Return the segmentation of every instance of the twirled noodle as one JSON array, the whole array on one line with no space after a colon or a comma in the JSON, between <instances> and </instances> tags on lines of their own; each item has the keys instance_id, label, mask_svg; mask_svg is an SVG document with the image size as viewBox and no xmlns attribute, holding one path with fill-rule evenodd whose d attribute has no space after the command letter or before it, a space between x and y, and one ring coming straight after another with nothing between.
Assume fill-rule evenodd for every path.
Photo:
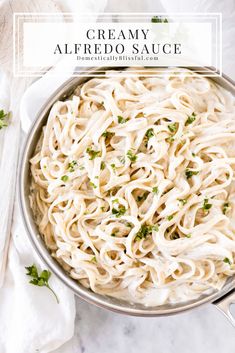
<instances>
[{"instance_id":1,"label":"twirled noodle","mask_svg":"<svg viewBox=\"0 0 235 353\"><path fill-rule=\"evenodd\" d=\"M198 75L193 77L191 71L184 69L175 69L159 77L151 76L151 69L147 69L149 77L139 75L125 76L119 72L107 71L104 78L96 77L78 87L71 99L54 104L31 162L32 179L30 201L41 234L52 254L69 273L71 277L95 292L151 306L193 299L222 287L228 277L235 273L234 257L235 251L235 190L234 186L235 144L235 107L232 95L210 80Z\"/></svg>"}]
</instances>

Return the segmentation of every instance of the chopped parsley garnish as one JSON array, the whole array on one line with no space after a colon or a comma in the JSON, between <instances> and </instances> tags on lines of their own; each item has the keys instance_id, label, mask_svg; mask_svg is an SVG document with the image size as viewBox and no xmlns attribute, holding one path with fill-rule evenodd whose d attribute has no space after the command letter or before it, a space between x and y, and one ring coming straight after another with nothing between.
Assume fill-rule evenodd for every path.
<instances>
[{"instance_id":1,"label":"chopped parsley garnish","mask_svg":"<svg viewBox=\"0 0 235 353\"><path fill-rule=\"evenodd\" d=\"M185 237L190 238L191 238L192 234L190 232L189 234L185 234Z\"/></svg>"},{"instance_id":2,"label":"chopped parsley garnish","mask_svg":"<svg viewBox=\"0 0 235 353\"><path fill-rule=\"evenodd\" d=\"M173 143L175 139L173 138L175 137L170 136L172 137L168 137L166 140L167 142L172 143Z\"/></svg>"},{"instance_id":3,"label":"chopped parsley garnish","mask_svg":"<svg viewBox=\"0 0 235 353\"><path fill-rule=\"evenodd\" d=\"M199 171L194 171L187 168L185 172L186 178L188 179L192 177L194 175L200 174L199 173Z\"/></svg>"},{"instance_id":4,"label":"chopped parsley garnish","mask_svg":"<svg viewBox=\"0 0 235 353\"><path fill-rule=\"evenodd\" d=\"M128 150L127 155L127 156L130 160L131 162L135 162L137 159L137 155L136 155L131 151L133 150Z\"/></svg>"},{"instance_id":5,"label":"chopped parsley garnish","mask_svg":"<svg viewBox=\"0 0 235 353\"><path fill-rule=\"evenodd\" d=\"M97 260L95 256L91 259L91 262L97 263Z\"/></svg>"},{"instance_id":6,"label":"chopped parsley garnish","mask_svg":"<svg viewBox=\"0 0 235 353\"><path fill-rule=\"evenodd\" d=\"M178 199L178 200L183 206L187 203L187 199Z\"/></svg>"},{"instance_id":7,"label":"chopped parsley garnish","mask_svg":"<svg viewBox=\"0 0 235 353\"><path fill-rule=\"evenodd\" d=\"M193 151L192 153L192 156L195 157L196 157L196 155Z\"/></svg>"},{"instance_id":8,"label":"chopped parsley garnish","mask_svg":"<svg viewBox=\"0 0 235 353\"><path fill-rule=\"evenodd\" d=\"M167 220L170 221L172 220L174 216L173 215L169 215L168 217L167 215Z\"/></svg>"},{"instance_id":9,"label":"chopped parsley garnish","mask_svg":"<svg viewBox=\"0 0 235 353\"><path fill-rule=\"evenodd\" d=\"M105 210L105 206L103 206L101 207L100 208L103 213Z\"/></svg>"},{"instance_id":10,"label":"chopped parsley garnish","mask_svg":"<svg viewBox=\"0 0 235 353\"><path fill-rule=\"evenodd\" d=\"M148 191L144 192L141 196L137 196L137 201L140 202L146 200L146 199L148 195Z\"/></svg>"},{"instance_id":11,"label":"chopped parsley garnish","mask_svg":"<svg viewBox=\"0 0 235 353\"><path fill-rule=\"evenodd\" d=\"M223 259L223 262L228 264L231 265L232 264L229 258L227 257Z\"/></svg>"},{"instance_id":12,"label":"chopped parsley garnish","mask_svg":"<svg viewBox=\"0 0 235 353\"><path fill-rule=\"evenodd\" d=\"M172 123L168 125L168 129L171 130L169 131L173 133L176 132L177 128L177 124L176 123Z\"/></svg>"},{"instance_id":13,"label":"chopped parsley garnish","mask_svg":"<svg viewBox=\"0 0 235 353\"><path fill-rule=\"evenodd\" d=\"M111 236L114 237L116 236L116 233L111 233Z\"/></svg>"},{"instance_id":14,"label":"chopped parsley garnish","mask_svg":"<svg viewBox=\"0 0 235 353\"><path fill-rule=\"evenodd\" d=\"M112 214L116 216L116 217L120 217L126 213L126 209L123 205L119 205L119 207L117 208L112 208Z\"/></svg>"},{"instance_id":15,"label":"chopped parsley garnish","mask_svg":"<svg viewBox=\"0 0 235 353\"><path fill-rule=\"evenodd\" d=\"M67 175L63 175L61 178L61 179L63 182L67 182L69 178Z\"/></svg>"},{"instance_id":16,"label":"chopped parsley garnish","mask_svg":"<svg viewBox=\"0 0 235 353\"><path fill-rule=\"evenodd\" d=\"M127 122L128 119L124 119L122 116L117 116L118 120L118 123L122 124Z\"/></svg>"},{"instance_id":17,"label":"chopped parsley garnish","mask_svg":"<svg viewBox=\"0 0 235 353\"><path fill-rule=\"evenodd\" d=\"M100 169L103 170L104 170L106 165L104 161L102 161L101 164Z\"/></svg>"},{"instance_id":18,"label":"chopped parsley garnish","mask_svg":"<svg viewBox=\"0 0 235 353\"><path fill-rule=\"evenodd\" d=\"M77 162L78 161L74 160L68 164L68 168L69 172L74 172L75 170L75 166L77 166Z\"/></svg>"},{"instance_id":19,"label":"chopped parsley garnish","mask_svg":"<svg viewBox=\"0 0 235 353\"><path fill-rule=\"evenodd\" d=\"M159 190L157 186L156 186L154 187L153 187L152 191L154 194L158 194Z\"/></svg>"},{"instance_id":20,"label":"chopped parsley garnish","mask_svg":"<svg viewBox=\"0 0 235 353\"><path fill-rule=\"evenodd\" d=\"M102 136L106 138L110 138L115 134L113 133L108 131L104 131L106 132L102 133Z\"/></svg>"},{"instance_id":21,"label":"chopped parsley garnish","mask_svg":"<svg viewBox=\"0 0 235 353\"><path fill-rule=\"evenodd\" d=\"M116 169L116 165L115 164L111 164L111 168L115 171Z\"/></svg>"},{"instance_id":22,"label":"chopped parsley garnish","mask_svg":"<svg viewBox=\"0 0 235 353\"><path fill-rule=\"evenodd\" d=\"M149 225L143 224L145 225L142 225L140 229L137 233L135 238L136 240L140 240L147 237L147 236L152 234L153 231L157 231L156 232L159 230L158 225Z\"/></svg>"},{"instance_id":23,"label":"chopped parsley garnish","mask_svg":"<svg viewBox=\"0 0 235 353\"><path fill-rule=\"evenodd\" d=\"M97 188L97 187L94 183L90 181L89 183L92 188Z\"/></svg>"},{"instance_id":24,"label":"chopped parsley garnish","mask_svg":"<svg viewBox=\"0 0 235 353\"><path fill-rule=\"evenodd\" d=\"M153 16L151 20L152 23L168 23L168 21L165 17L164 20L162 17L158 16Z\"/></svg>"},{"instance_id":25,"label":"chopped parsley garnish","mask_svg":"<svg viewBox=\"0 0 235 353\"><path fill-rule=\"evenodd\" d=\"M90 157L90 160L94 160L96 157L101 156L101 151L96 151L94 150L90 147L88 147L86 151Z\"/></svg>"},{"instance_id":26,"label":"chopped parsley garnish","mask_svg":"<svg viewBox=\"0 0 235 353\"><path fill-rule=\"evenodd\" d=\"M224 215L225 215L230 206L231 205L227 202L223 204L222 211Z\"/></svg>"},{"instance_id":27,"label":"chopped parsley garnish","mask_svg":"<svg viewBox=\"0 0 235 353\"><path fill-rule=\"evenodd\" d=\"M8 126L8 121L10 117L10 112L6 113L5 114L4 110L0 110L0 131L3 128Z\"/></svg>"},{"instance_id":28,"label":"chopped parsley garnish","mask_svg":"<svg viewBox=\"0 0 235 353\"><path fill-rule=\"evenodd\" d=\"M195 113L191 113L193 114L190 116L188 116L188 118L185 123L185 126L189 125L193 123L195 121L196 117Z\"/></svg>"},{"instance_id":29,"label":"chopped parsley garnish","mask_svg":"<svg viewBox=\"0 0 235 353\"><path fill-rule=\"evenodd\" d=\"M153 128L151 128L147 130L145 134L145 136L147 139L148 140L154 136L154 132Z\"/></svg>"},{"instance_id":30,"label":"chopped parsley garnish","mask_svg":"<svg viewBox=\"0 0 235 353\"><path fill-rule=\"evenodd\" d=\"M30 276L32 279L28 282L31 284L41 287L45 286L46 287L52 292L56 299L57 303L59 303L59 300L56 294L50 286L48 282L50 277L51 277L51 272L47 270L43 270L39 275L38 270L35 264L31 265L33 266L25 267L25 268L27 271L26 275Z\"/></svg>"},{"instance_id":31,"label":"chopped parsley garnish","mask_svg":"<svg viewBox=\"0 0 235 353\"><path fill-rule=\"evenodd\" d=\"M212 206L212 204L208 203L208 199L206 199L208 198L204 199L203 207L202 207L204 211L208 211Z\"/></svg>"}]
</instances>

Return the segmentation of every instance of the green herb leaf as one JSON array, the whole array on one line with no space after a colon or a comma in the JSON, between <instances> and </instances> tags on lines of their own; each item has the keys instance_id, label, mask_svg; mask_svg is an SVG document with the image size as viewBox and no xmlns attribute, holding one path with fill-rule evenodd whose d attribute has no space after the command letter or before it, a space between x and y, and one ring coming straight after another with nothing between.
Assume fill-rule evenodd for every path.
<instances>
[{"instance_id":1,"label":"green herb leaf","mask_svg":"<svg viewBox=\"0 0 235 353\"><path fill-rule=\"evenodd\" d=\"M105 139L111 138L114 134L114 133L108 131L104 131L106 132L102 133L102 136L106 138Z\"/></svg>"},{"instance_id":2,"label":"green herb leaf","mask_svg":"<svg viewBox=\"0 0 235 353\"><path fill-rule=\"evenodd\" d=\"M152 191L154 194L158 194L159 190L157 186L156 186L154 187L153 187Z\"/></svg>"},{"instance_id":3,"label":"green herb leaf","mask_svg":"<svg viewBox=\"0 0 235 353\"><path fill-rule=\"evenodd\" d=\"M101 156L101 151L96 151L94 150L90 147L88 147L86 151L90 157L90 160L94 160L96 157Z\"/></svg>"},{"instance_id":4,"label":"green herb leaf","mask_svg":"<svg viewBox=\"0 0 235 353\"><path fill-rule=\"evenodd\" d=\"M111 164L111 168L115 171L116 169L116 165L115 164Z\"/></svg>"},{"instance_id":5,"label":"green herb leaf","mask_svg":"<svg viewBox=\"0 0 235 353\"><path fill-rule=\"evenodd\" d=\"M208 198L204 199L203 207L202 207L204 211L208 211L212 206L212 204L208 203L208 199L206 199Z\"/></svg>"},{"instance_id":6,"label":"green herb leaf","mask_svg":"<svg viewBox=\"0 0 235 353\"><path fill-rule=\"evenodd\" d=\"M173 219L174 215L169 215L168 217L167 215L167 220L170 221Z\"/></svg>"},{"instance_id":7,"label":"green herb leaf","mask_svg":"<svg viewBox=\"0 0 235 353\"><path fill-rule=\"evenodd\" d=\"M95 256L91 259L91 262L97 263L97 260Z\"/></svg>"},{"instance_id":8,"label":"green herb leaf","mask_svg":"<svg viewBox=\"0 0 235 353\"><path fill-rule=\"evenodd\" d=\"M185 237L190 238L191 238L192 234L190 232L189 234L185 234Z\"/></svg>"},{"instance_id":9,"label":"green herb leaf","mask_svg":"<svg viewBox=\"0 0 235 353\"><path fill-rule=\"evenodd\" d=\"M192 177L194 175L198 175L199 173L199 171L194 171L187 168L185 172L186 178L188 179Z\"/></svg>"},{"instance_id":10,"label":"green herb leaf","mask_svg":"<svg viewBox=\"0 0 235 353\"><path fill-rule=\"evenodd\" d=\"M67 182L69 179L70 178L66 175L63 175L61 178L61 179L63 182Z\"/></svg>"},{"instance_id":11,"label":"green herb leaf","mask_svg":"<svg viewBox=\"0 0 235 353\"><path fill-rule=\"evenodd\" d=\"M135 239L136 240L140 240L147 237L148 235L152 235L152 232L155 231L157 232L159 230L158 225L149 225L143 224L145 225L142 225L140 229L137 233Z\"/></svg>"},{"instance_id":12,"label":"green herb leaf","mask_svg":"<svg viewBox=\"0 0 235 353\"><path fill-rule=\"evenodd\" d=\"M187 202L187 199L178 199L179 203L180 201L183 207Z\"/></svg>"},{"instance_id":13,"label":"green herb leaf","mask_svg":"<svg viewBox=\"0 0 235 353\"><path fill-rule=\"evenodd\" d=\"M28 282L31 284L42 287L43 286L47 287L54 295L56 299L57 303L60 303L56 294L50 286L48 282L51 276L51 272L47 270L43 270L39 276L39 274L38 270L35 264L32 265L24 268L27 270L26 275L30 276L32 279Z\"/></svg>"},{"instance_id":14,"label":"green herb leaf","mask_svg":"<svg viewBox=\"0 0 235 353\"><path fill-rule=\"evenodd\" d=\"M8 122L11 114L10 112L6 113L5 114L4 110L0 110L0 131L3 128L8 126Z\"/></svg>"},{"instance_id":15,"label":"green herb leaf","mask_svg":"<svg viewBox=\"0 0 235 353\"><path fill-rule=\"evenodd\" d=\"M77 167L77 162L78 161L74 160L68 164L68 168L69 172L74 172L75 168L76 165Z\"/></svg>"},{"instance_id":16,"label":"green herb leaf","mask_svg":"<svg viewBox=\"0 0 235 353\"><path fill-rule=\"evenodd\" d=\"M168 129L171 130L169 131L173 133L176 132L177 128L177 123L172 123L168 125Z\"/></svg>"},{"instance_id":17,"label":"green herb leaf","mask_svg":"<svg viewBox=\"0 0 235 353\"><path fill-rule=\"evenodd\" d=\"M190 116L188 116L188 118L185 123L185 126L189 126L188 125L193 123L195 121L196 117L195 113L191 113L193 114Z\"/></svg>"},{"instance_id":18,"label":"green herb leaf","mask_svg":"<svg viewBox=\"0 0 235 353\"><path fill-rule=\"evenodd\" d=\"M127 155L127 156L130 160L131 162L135 162L137 159L137 155L136 155L131 151L133 150L128 150Z\"/></svg>"},{"instance_id":19,"label":"green herb leaf","mask_svg":"<svg viewBox=\"0 0 235 353\"><path fill-rule=\"evenodd\" d=\"M89 183L91 187L95 189L96 187L97 189L97 187L94 183L90 181Z\"/></svg>"},{"instance_id":20,"label":"green herb leaf","mask_svg":"<svg viewBox=\"0 0 235 353\"><path fill-rule=\"evenodd\" d=\"M120 217L126 213L126 209L123 205L119 205L118 208L112 208L112 214L116 216L117 218Z\"/></svg>"},{"instance_id":21,"label":"green herb leaf","mask_svg":"<svg viewBox=\"0 0 235 353\"><path fill-rule=\"evenodd\" d=\"M230 207L230 204L227 202L223 204L222 211L224 215L225 215L227 211Z\"/></svg>"},{"instance_id":22,"label":"green herb leaf","mask_svg":"<svg viewBox=\"0 0 235 353\"><path fill-rule=\"evenodd\" d=\"M148 140L154 136L154 132L153 128L151 128L147 130L145 134L145 136L147 139Z\"/></svg>"},{"instance_id":23,"label":"green herb leaf","mask_svg":"<svg viewBox=\"0 0 235 353\"><path fill-rule=\"evenodd\" d=\"M152 23L168 23L168 21L165 17L164 20L162 17L158 16L153 16L151 20Z\"/></svg>"},{"instance_id":24,"label":"green herb leaf","mask_svg":"<svg viewBox=\"0 0 235 353\"><path fill-rule=\"evenodd\" d=\"M102 161L101 164L100 169L103 170L104 170L106 165L104 161Z\"/></svg>"},{"instance_id":25,"label":"green herb leaf","mask_svg":"<svg viewBox=\"0 0 235 353\"><path fill-rule=\"evenodd\" d=\"M173 143L175 139L173 138L175 137L170 136L172 137L168 137L166 140L167 142L172 143Z\"/></svg>"},{"instance_id":26,"label":"green herb leaf","mask_svg":"<svg viewBox=\"0 0 235 353\"><path fill-rule=\"evenodd\" d=\"M231 265L232 265L232 264L229 258L227 257L225 258L224 258L223 262L228 264Z\"/></svg>"},{"instance_id":27,"label":"green herb leaf","mask_svg":"<svg viewBox=\"0 0 235 353\"><path fill-rule=\"evenodd\" d=\"M127 122L128 119L124 119L122 116L117 116L118 120L118 123L122 124Z\"/></svg>"}]
</instances>

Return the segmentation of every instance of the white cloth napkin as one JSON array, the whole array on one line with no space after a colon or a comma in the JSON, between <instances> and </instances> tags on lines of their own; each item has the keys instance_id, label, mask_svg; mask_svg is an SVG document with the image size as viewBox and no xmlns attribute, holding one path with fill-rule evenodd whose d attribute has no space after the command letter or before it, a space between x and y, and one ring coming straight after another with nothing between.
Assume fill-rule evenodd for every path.
<instances>
[{"instance_id":1,"label":"white cloth napkin","mask_svg":"<svg viewBox=\"0 0 235 353\"><path fill-rule=\"evenodd\" d=\"M4 285L0 293L0 340L0 352L9 353L23 353L34 352L47 353L57 348L73 336L74 329L75 307L74 295L56 277L52 275L50 282L51 286L58 296L60 303L57 303L52 293L46 287L37 287L28 283L30 278L25 275L25 266L30 266L34 263L38 266L39 270L45 267L32 248L23 225L18 203L18 198L16 198L14 216L14 220L12 228L12 238L10 246L7 270ZM60 77L51 77L47 74L27 89L22 99L20 113L22 120L22 126L26 133L36 114L45 101L50 96L53 91L57 89L66 78ZM23 141L26 134L22 133L21 141Z\"/></svg>"}]
</instances>

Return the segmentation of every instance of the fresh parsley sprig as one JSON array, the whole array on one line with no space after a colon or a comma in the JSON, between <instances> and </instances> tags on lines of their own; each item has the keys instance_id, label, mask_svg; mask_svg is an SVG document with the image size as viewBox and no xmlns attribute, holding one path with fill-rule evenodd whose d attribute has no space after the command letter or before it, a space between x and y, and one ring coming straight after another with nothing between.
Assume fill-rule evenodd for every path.
<instances>
[{"instance_id":1,"label":"fresh parsley sprig","mask_svg":"<svg viewBox=\"0 0 235 353\"><path fill-rule=\"evenodd\" d=\"M29 282L29 283L40 287L44 286L48 288L53 294L55 297L58 304L59 304L59 300L56 294L52 288L50 286L48 282L50 277L51 277L51 272L47 270L43 270L39 275L38 270L35 264L32 265L24 268L27 270L26 275L30 276L32 278Z\"/></svg>"},{"instance_id":2,"label":"fresh parsley sprig","mask_svg":"<svg viewBox=\"0 0 235 353\"><path fill-rule=\"evenodd\" d=\"M6 113L5 112L4 110L0 110L0 131L3 128L8 126L8 121L10 117L10 112Z\"/></svg>"}]
</instances>

